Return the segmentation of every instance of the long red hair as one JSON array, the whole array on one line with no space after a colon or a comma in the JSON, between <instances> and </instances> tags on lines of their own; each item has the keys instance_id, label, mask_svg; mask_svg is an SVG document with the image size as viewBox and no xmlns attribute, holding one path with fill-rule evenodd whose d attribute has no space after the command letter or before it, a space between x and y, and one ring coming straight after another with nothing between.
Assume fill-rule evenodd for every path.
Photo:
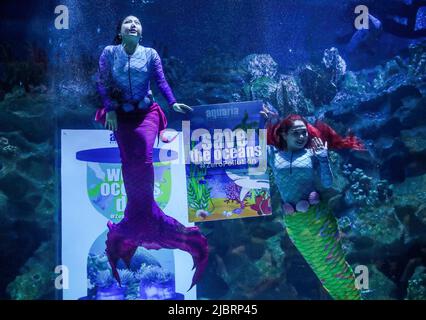
<instances>
[{"instance_id":1,"label":"long red hair","mask_svg":"<svg viewBox=\"0 0 426 320\"><path fill-rule=\"evenodd\" d=\"M303 117L299 115L291 114L276 124L267 126L267 144L272 145L283 150L287 149L286 141L280 136L283 132L287 133L289 129L293 126L296 120L300 120L306 125L308 133L308 139L307 146L311 146L311 141L313 137L320 138L324 143L327 141L329 149L352 149L366 151L364 145L357 137L350 133L347 137L342 137L334 131L331 127L324 123L317 120L314 125L309 124Z\"/></svg>"}]
</instances>

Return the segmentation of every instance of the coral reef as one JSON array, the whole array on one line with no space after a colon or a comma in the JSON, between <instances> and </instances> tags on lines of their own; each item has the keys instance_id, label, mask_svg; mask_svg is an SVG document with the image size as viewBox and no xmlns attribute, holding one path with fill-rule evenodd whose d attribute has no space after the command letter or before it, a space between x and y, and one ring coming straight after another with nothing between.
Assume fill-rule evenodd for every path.
<instances>
[{"instance_id":1,"label":"coral reef","mask_svg":"<svg viewBox=\"0 0 426 320\"><path fill-rule=\"evenodd\" d=\"M343 58L339 54L338 48L333 47L324 51L324 55L322 59L322 63L326 69L329 74L329 76L334 84L337 84L343 79L347 69L346 63Z\"/></svg>"},{"instance_id":2,"label":"coral reef","mask_svg":"<svg viewBox=\"0 0 426 320\"><path fill-rule=\"evenodd\" d=\"M292 75L281 75L280 78L276 95L277 95L277 105L279 109L282 116L285 116L292 113L304 115L311 115L314 111L314 107L312 103L304 97L303 93L301 89L298 85L296 77Z\"/></svg>"},{"instance_id":3,"label":"coral reef","mask_svg":"<svg viewBox=\"0 0 426 320\"><path fill-rule=\"evenodd\" d=\"M137 280L142 281L146 283L157 284L168 282L172 280L173 278L173 274L169 272L164 271L160 266L150 265L142 265L140 270L139 270L135 276Z\"/></svg>"},{"instance_id":4,"label":"coral reef","mask_svg":"<svg viewBox=\"0 0 426 320\"><path fill-rule=\"evenodd\" d=\"M269 54L251 54L246 57L241 61L240 65L243 72L247 75L248 81L252 82L260 78L274 78L277 73L278 65Z\"/></svg>"},{"instance_id":5,"label":"coral reef","mask_svg":"<svg viewBox=\"0 0 426 320\"><path fill-rule=\"evenodd\" d=\"M240 192L242 188L234 183L229 183L225 186L226 200L223 201L226 203L238 203L240 206L240 208L245 208L247 204L247 202L246 204L247 199L251 197L251 192L247 193L243 200L241 202L240 197Z\"/></svg>"},{"instance_id":6,"label":"coral reef","mask_svg":"<svg viewBox=\"0 0 426 320\"><path fill-rule=\"evenodd\" d=\"M51 298L54 294L55 288L54 282L57 275L54 273L55 267L55 251L56 247L52 240L43 244L34 252L34 256L29 259L21 269L21 274L14 279L7 287L7 291L12 299L19 300L30 300Z\"/></svg>"},{"instance_id":7,"label":"coral reef","mask_svg":"<svg viewBox=\"0 0 426 320\"><path fill-rule=\"evenodd\" d=\"M88 258L88 266L87 266L89 285L89 299L118 299L135 300L141 298L140 286L142 282L146 284L159 284L167 282L174 282L174 278L173 274L164 270L156 259L146 249L139 247L132 259L128 270L120 259L118 266L118 272L120 276L122 287L118 287L117 283L113 276L107 257L105 253L99 254L90 254Z\"/></svg>"},{"instance_id":8,"label":"coral reef","mask_svg":"<svg viewBox=\"0 0 426 320\"><path fill-rule=\"evenodd\" d=\"M426 300L426 268L422 266L416 269L413 275L409 281L408 280L407 299L410 300Z\"/></svg>"},{"instance_id":9,"label":"coral reef","mask_svg":"<svg viewBox=\"0 0 426 320\"><path fill-rule=\"evenodd\" d=\"M212 188L207 185L207 181L203 178L206 174L206 169L200 169L194 165L190 165L190 176L187 180L188 203L189 207L195 210L198 210L198 213L205 212L208 216L208 210L213 204L211 200L211 190Z\"/></svg>"},{"instance_id":10,"label":"coral reef","mask_svg":"<svg viewBox=\"0 0 426 320\"><path fill-rule=\"evenodd\" d=\"M343 166L343 174L347 176L350 182L350 187L346 195L346 200L350 206L351 205L377 206L384 203L389 202L392 197L392 190L393 186L388 184L387 180L377 180L365 174L361 168L352 169L352 164L348 164Z\"/></svg>"}]
</instances>

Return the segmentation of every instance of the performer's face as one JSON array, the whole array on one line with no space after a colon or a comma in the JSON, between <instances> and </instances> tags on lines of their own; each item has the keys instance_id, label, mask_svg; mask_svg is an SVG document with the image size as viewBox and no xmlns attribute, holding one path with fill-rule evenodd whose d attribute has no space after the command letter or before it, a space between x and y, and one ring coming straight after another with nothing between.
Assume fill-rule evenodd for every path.
<instances>
[{"instance_id":1,"label":"performer's face","mask_svg":"<svg viewBox=\"0 0 426 320\"><path fill-rule=\"evenodd\" d=\"M308 140L308 135L307 128L303 121L299 120L296 120L291 128L288 130L287 135L284 131L282 135L282 136L286 141L288 150L292 151L299 150L305 147L306 144Z\"/></svg>"},{"instance_id":2,"label":"performer's face","mask_svg":"<svg viewBox=\"0 0 426 320\"><path fill-rule=\"evenodd\" d=\"M140 38L140 37L142 33L142 26L138 18L134 16L129 16L124 19L122 24L121 27L121 35L124 36L131 36L135 37Z\"/></svg>"}]
</instances>

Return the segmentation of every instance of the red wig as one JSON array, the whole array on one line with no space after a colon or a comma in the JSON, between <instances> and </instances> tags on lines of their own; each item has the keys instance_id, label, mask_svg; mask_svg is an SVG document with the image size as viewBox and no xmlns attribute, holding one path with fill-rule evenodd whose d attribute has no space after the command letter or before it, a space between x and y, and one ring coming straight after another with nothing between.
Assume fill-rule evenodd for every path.
<instances>
[{"instance_id":1,"label":"red wig","mask_svg":"<svg viewBox=\"0 0 426 320\"><path fill-rule=\"evenodd\" d=\"M311 139L314 137L320 138L324 143L327 141L329 149L343 149L366 150L362 142L357 137L352 134L346 137L342 137L334 131L331 127L324 123L317 120L314 125L309 124L302 116L291 114L276 124L267 126L267 144L272 145L283 150L287 149L286 141L281 136L282 132L287 133L289 129L293 126L296 120L300 120L306 125L308 133L308 139L307 146L311 146Z\"/></svg>"}]
</instances>

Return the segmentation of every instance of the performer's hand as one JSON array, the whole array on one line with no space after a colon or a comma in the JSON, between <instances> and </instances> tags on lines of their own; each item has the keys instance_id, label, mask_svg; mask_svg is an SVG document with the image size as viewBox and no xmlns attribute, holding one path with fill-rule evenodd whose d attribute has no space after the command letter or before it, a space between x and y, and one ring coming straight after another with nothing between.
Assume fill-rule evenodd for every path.
<instances>
[{"instance_id":1,"label":"performer's hand","mask_svg":"<svg viewBox=\"0 0 426 320\"><path fill-rule=\"evenodd\" d=\"M279 119L279 115L276 109L272 107L273 106L268 103L265 103L264 102L262 111L260 111L260 114L268 121L274 121L278 119Z\"/></svg>"},{"instance_id":2,"label":"performer's hand","mask_svg":"<svg viewBox=\"0 0 426 320\"><path fill-rule=\"evenodd\" d=\"M313 147L313 151L315 155L315 156L323 158L328 156L328 145L327 140L324 145L322 141L320 138L315 137L312 139Z\"/></svg>"},{"instance_id":3,"label":"performer's hand","mask_svg":"<svg viewBox=\"0 0 426 320\"><path fill-rule=\"evenodd\" d=\"M115 111L110 111L106 113L106 118L105 125L106 129L114 131L118 130L117 129L117 115Z\"/></svg>"},{"instance_id":4,"label":"performer's hand","mask_svg":"<svg viewBox=\"0 0 426 320\"><path fill-rule=\"evenodd\" d=\"M187 105L180 103L174 103L172 106L173 110L180 113L185 113L193 111L193 109Z\"/></svg>"}]
</instances>

